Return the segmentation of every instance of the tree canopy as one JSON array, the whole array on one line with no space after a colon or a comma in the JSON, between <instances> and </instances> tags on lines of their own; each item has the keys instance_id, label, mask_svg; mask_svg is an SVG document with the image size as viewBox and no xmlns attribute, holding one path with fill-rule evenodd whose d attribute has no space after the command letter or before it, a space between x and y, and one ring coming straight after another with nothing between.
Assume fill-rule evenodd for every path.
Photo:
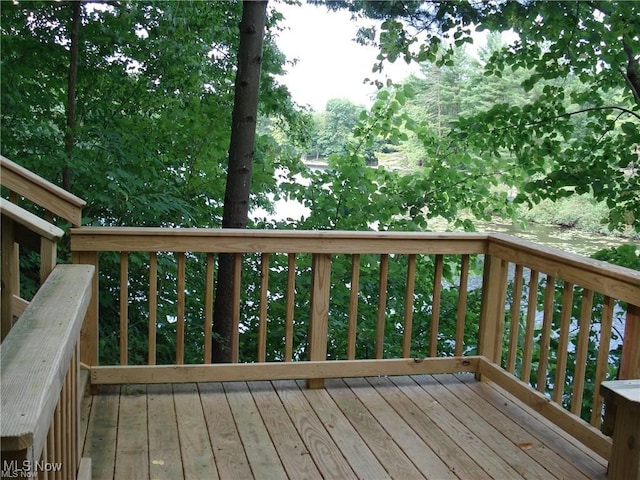
<instances>
[{"instance_id":1,"label":"tree canopy","mask_svg":"<svg viewBox=\"0 0 640 480\"><path fill-rule=\"evenodd\" d=\"M71 191L88 200L85 223L143 225L219 226L222 214L224 182L231 121L238 42L237 28L242 6L231 2L147 2L82 2L77 83L77 105L74 153L70 165L64 146L67 125L65 111L73 2L9 2L2 5L2 153L59 184L63 166L70 167ZM261 112L286 121L298 118L287 90L276 82L276 74L281 74L285 60L271 37L279 18L275 12L268 17L269 27L263 61ZM279 157L260 155L270 144L261 138L255 175L260 179L251 197L258 204L266 202L266 194L274 187L273 168Z\"/></svg>"},{"instance_id":2,"label":"tree canopy","mask_svg":"<svg viewBox=\"0 0 640 480\"><path fill-rule=\"evenodd\" d=\"M477 112L462 111L444 140L449 147L448 163L469 163L468 155L480 158L487 164L497 164L505 153L512 155L501 181L521 187L518 202L538 202L544 198L558 199L576 193L591 192L597 199L606 201L610 209L608 223L613 227L629 225L640 231L640 178L637 174L640 133L640 5L636 2L477 2L412 1L364 2L325 2L330 9L347 8L357 15L383 20L378 31L372 28L361 30L358 38L364 42L375 42L380 48L378 69L384 68L384 62L405 61L430 62L436 69L454 65L455 48L474 41L475 31L512 32L518 39L493 52L484 65L484 76L501 78L524 74L520 83L526 92L542 85L542 89L522 104L494 103Z\"/></svg>"}]
</instances>

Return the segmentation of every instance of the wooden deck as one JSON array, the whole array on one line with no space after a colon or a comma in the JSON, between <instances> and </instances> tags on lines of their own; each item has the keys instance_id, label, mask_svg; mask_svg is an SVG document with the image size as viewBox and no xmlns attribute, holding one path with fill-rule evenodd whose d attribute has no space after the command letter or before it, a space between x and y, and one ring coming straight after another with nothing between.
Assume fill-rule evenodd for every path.
<instances>
[{"instance_id":1,"label":"wooden deck","mask_svg":"<svg viewBox=\"0 0 640 480\"><path fill-rule=\"evenodd\" d=\"M86 398L85 425L87 432L83 456L92 458L93 479L211 479L350 478L517 479L521 478L606 479L606 461L602 459L492 383L477 382L470 374L428 376L327 380L325 389L311 390L304 388L304 383L292 381L102 386L96 396Z\"/></svg>"}]
</instances>

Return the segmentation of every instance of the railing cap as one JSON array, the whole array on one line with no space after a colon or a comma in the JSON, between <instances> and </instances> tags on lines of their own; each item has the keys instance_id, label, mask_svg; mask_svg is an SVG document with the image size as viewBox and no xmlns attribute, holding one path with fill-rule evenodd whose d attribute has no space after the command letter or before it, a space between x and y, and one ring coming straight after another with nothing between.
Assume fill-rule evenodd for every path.
<instances>
[{"instance_id":1,"label":"railing cap","mask_svg":"<svg viewBox=\"0 0 640 480\"><path fill-rule=\"evenodd\" d=\"M0 165L2 185L57 215L69 221L75 225L81 225L82 208L87 204L84 200L39 176L31 171L0 155Z\"/></svg>"},{"instance_id":2,"label":"railing cap","mask_svg":"<svg viewBox=\"0 0 640 480\"><path fill-rule=\"evenodd\" d=\"M57 265L0 346L0 382L2 386L0 392L1 451L18 451L33 447L37 459L44 445L51 420L80 332L91 294L91 283L95 267L86 265Z\"/></svg>"},{"instance_id":3,"label":"railing cap","mask_svg":"<svg viewBox=\"0 0 640 480\"><path fill-rule=\"evenodd\" d=\"M64 234L63 230L32 213L15 204L9 202L4 199L0 199L0 210L1 214L6 216L15 222L22 225L31 231L40 236L52 241L57 241L61 239Z\"/></svg>"}]
</instances>

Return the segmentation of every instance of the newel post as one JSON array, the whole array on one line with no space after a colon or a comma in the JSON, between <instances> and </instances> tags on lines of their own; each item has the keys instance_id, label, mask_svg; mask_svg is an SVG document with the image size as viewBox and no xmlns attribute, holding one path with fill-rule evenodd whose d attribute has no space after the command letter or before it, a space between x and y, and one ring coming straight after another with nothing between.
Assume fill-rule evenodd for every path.
<instances>
[{"instance_id":1,"label":"newel post","mask_svg":"<svg viewBox=\"0 0 640 480\"><path fill-rule=\"evenodd\" d=\"M326 361L327 353L327 339L329 306L330 290L331 254L313 254L312 267L311 298L308 344L309 361ZM324 388L324 379L321 378L307 379L307 388Z\"/></svg>"},{"instance_id":2,"label":"newel post","mask_svg":"<svg viewBox=\"0 0 640 480\"><path fill-rule=\"evenodd\" d=\"M89 366L97 366L99 353L98 342L99 337L98 322L98 299L99 295L98 272L98 252L93 252L81 251L72 253L72 262L75 264L92 265L95 267L92 280L91 293L91 298L87 310L80 335L80 362Z\"/></svg>"},{"instance_id":3,"label":"newel post","mask_svg":"<svg viewBox=\"0 0 640 480\"><path fill-rule=\"evenodd\" d=\"M624 339L620 363L619 380L634 379L640 379L640 306L636 305L628 304L625 325Z\"/></svg>"},{"instance_id":4,"label":"newel post","mask_svg":"<svg viewBox=\"0 0 640 480\"><path fill-rule=\"evenodd\" d=\"M497 257L486 254L484 263L483 286L479 330L478 354L486 357L490 361L500 365L502 350L502 339L504 331L507 273L507 262Z\"/></svg>"},{"instance_id":5,"label":"newel post","mask_svg":"<svg viewBox=\"0 0 640 480\"><path fill-rule=\"evenodd\" d=\"M605 402L605 416L601 430L607 435L612 436L613 443L611 456L609 462L608 477L613 480L640 480L640 423L640 307L628 303L622 351L618 376L619 380L603 382L600 387L600 392Z\"/></svg>"}]
</instances>

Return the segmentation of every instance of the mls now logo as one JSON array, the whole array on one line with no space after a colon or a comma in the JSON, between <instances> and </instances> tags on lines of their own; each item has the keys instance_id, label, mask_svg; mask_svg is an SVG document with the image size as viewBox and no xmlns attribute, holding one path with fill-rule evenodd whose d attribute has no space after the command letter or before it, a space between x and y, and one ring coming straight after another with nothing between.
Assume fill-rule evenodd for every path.
<instances>
[{"instance_id":1,"label":"mls now logo","mask_svg":"<svg viewBox=\"0 0 640 480\"><path fill-rule=\"evenodd\" d=\"M39 472L59 472L62 468L62 463L39 462L34 462L27 460L22 461L12 460L2 460L1 478L35 478Z\"/></svg>"}]
</instances>

